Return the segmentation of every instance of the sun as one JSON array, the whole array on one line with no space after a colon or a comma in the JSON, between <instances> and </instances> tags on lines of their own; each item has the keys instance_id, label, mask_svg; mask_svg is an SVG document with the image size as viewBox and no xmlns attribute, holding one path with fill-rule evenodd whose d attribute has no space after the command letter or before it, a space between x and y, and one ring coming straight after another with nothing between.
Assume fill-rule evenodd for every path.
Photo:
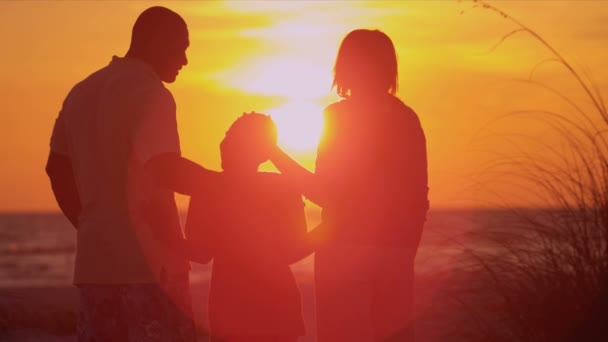
<instances>
[{"instance_id":1,"label":"sun","mask_svg":"<svg viewBox=\"0 0 608 342\"><path fill-rule=\"evenodd\" d=\"M266 111L276 123L278 130L279 145L285 149L300 153L305 152L314 152L316 149L323 130L323 106L312 101L293 101L289 102L283 106Z\"/></svg>"}]
</instances>

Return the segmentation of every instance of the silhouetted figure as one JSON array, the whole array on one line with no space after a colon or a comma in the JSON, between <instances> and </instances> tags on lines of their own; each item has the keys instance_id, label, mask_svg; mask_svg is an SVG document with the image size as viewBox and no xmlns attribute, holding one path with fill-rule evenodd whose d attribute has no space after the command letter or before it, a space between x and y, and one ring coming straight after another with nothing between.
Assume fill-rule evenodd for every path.
<instances>
[{"instance_id":1,"label":"silhouetted figure","mask_svg":"<svg viewBox=\"0 0 608 342\"><path fill-rule=\"evenodd\" d=\"M315 174L311 173L301 167L278 148L271 149L271 160L279 170L297 184L307 197L321 206L326 241L317 251L315 257L315 271L317 328L318 342L350 341L411 341L413 337L413 302L414 262L428 208L427 165L425 138L417 114L395 96L397 85L397 61L394 47L389 37L377 30L355 30L347 35L340 46L335 66L334 86L343 100L327 107L325 111L325 132L319 145Z\"/></svg>"},{"instance_id":2,"label":"silhouetted figure","mask_svg":"<svg viewBox=\"0 0 608 342\"><path fill-rule=\"evenodd\" d=\"M297 341L297 337L305 334L299 290L289 265L300 260L312 252L308 242L306 221L301 194L288 183L280 173L258 172L258 166L269 158L262 147L276 143L276 128L269 116L254 113L242 116L232 124L220 146L225 187L214 194L207 192L192 197L186 225L186 234L191 246L192 259L205 264L213 259L208 308L208 314L211 334L216 341L229 342L280 342Z\"/></svg>"},{"instance_id":3,"label":"silhouetted figure","mask_svg":"<svg viewBox=\"0 0 608 342\"><path fill-rule=\"evenodd\" d=\"M69 93L57 118L52 135L47 170L56 199L63 212L77 229L77 244L74 281L80 292L80 312L78 324L78 341L194 341L188 278L189 262L176 246L181 246L183 239L173 192L188 194L219 182L219 174L205 169L181 157L176 120L176 107L171 92L162 84L174 82L180 69L187 64L186 51L189 41L186 23L177 13L162 7L153 7L143 11L134 24L130 47L125 57L113 57L111 62L76 85Z\"/></svg>"}]
</instances>

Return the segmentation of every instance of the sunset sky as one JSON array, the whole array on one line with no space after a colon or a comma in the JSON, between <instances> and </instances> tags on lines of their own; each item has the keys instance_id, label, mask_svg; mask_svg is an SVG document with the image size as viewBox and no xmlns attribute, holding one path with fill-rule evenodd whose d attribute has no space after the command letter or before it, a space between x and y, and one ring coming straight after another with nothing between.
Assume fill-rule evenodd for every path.
<instances>
[{"instance_id":1,"label":"sunset sky","mask_svg":"<svg viewBox=\"0 0 608 342\"><path fill-rule=\"evenodd\" d=\"M189 25L191 46L188 50L189 64L181 72L176 83L168 85L177 102L179 127L183 155L207 167L219 170L219 143L231 122L243 112L254 110L272 114L279 126L281 144L309 169L313 168L315 142L321 127L321 109L338 98L331 90L332 68L340 40L351 30L357 28L379 28L393 39L399 55L399 96L418 113L427 136L431 203L435 207L483 206L491 195L471 184L492 154L510 150L505 142L491 135L496 130L542 136L544 128L537 124L505 121L495 128L484 125L493 118L515 109L565 109L562 101L514 80L525 79L535 64L550 56L539 44L526 35L515 35L490 53L490 48L516 26L492 11L477 8L467 1L276 1L263 2L249 1L199 1L175 2L135 1L0 1L0 123L0 159L0 211L57 210L44 169L52 125L64 98L73 85L109 62L113 55L123 56L128 47L132 25L142 10L153 5L164 5L181 14ZM536 30L579 66L587 68L601 91L608 94L608 1L498 1L491 2ZM585 99L568 74L559 66L548 64L538 71L534 79L557 88L585 105ZM527 204L527 199L513 195L512 203Z\"/></svg>"}]
</instances>

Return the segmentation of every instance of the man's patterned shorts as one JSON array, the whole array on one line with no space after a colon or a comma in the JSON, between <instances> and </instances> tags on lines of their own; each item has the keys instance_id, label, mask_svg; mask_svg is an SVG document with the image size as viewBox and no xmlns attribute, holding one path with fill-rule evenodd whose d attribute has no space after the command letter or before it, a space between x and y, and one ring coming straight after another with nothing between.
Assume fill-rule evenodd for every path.
<instances>
[{"instance_id":1,"label":"man's patterned shorts","mask_svg":"<svg viewBox=\"0 0 608 342\"><path fill-rule=\"evenodd\" d=\"M80 295L80 308L77 331L79 342L196 342L195 329L193 321L188 276L184 275L167 281L163 285L153 284L117 285L79 285Z\"/></svg>"}]
</instances>

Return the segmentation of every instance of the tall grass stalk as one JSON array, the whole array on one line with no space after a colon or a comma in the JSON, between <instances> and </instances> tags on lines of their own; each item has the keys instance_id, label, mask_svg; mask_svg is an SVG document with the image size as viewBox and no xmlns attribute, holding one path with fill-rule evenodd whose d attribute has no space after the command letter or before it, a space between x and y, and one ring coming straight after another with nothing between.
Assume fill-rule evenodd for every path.
<instances>
[{"instance_id":1,"label":"tall grass stalk","mask_svg":"<svg viewBox=\"0 0 608 342\"><path fill-rule=\"evenodd\" d=\"M502 137L503 142L510 145L512 152L500 154L486 166L482 173L484 180L478 185L485 186L497 180L528 191L527 195L544 209L524 209L505 206L509 213L502 221L494 220L468 235L465 240L470 242L459 267L460 285L453 287L448 297L462 324L455 326L448 340L483 341L608 341L608 224L608 146L606 139L608 128L608 113L600 90L584 70L579 70L559 51L541 35L504 11L489 3L477 0L473 6L497 13L516 27L500 39L495 48L517 34L526 34L549 52L549 58L536 65L525 82L554 95L571 112L559 112L544 110L523 110L506 114L492 121L491 125L521 118L538 120L559 139L557 143L537 137L514 134ZM534 81L533 77L538 68L548 61L560 64L585 96L586 106L550 86Z\"/></svg>"}]
</instances>

